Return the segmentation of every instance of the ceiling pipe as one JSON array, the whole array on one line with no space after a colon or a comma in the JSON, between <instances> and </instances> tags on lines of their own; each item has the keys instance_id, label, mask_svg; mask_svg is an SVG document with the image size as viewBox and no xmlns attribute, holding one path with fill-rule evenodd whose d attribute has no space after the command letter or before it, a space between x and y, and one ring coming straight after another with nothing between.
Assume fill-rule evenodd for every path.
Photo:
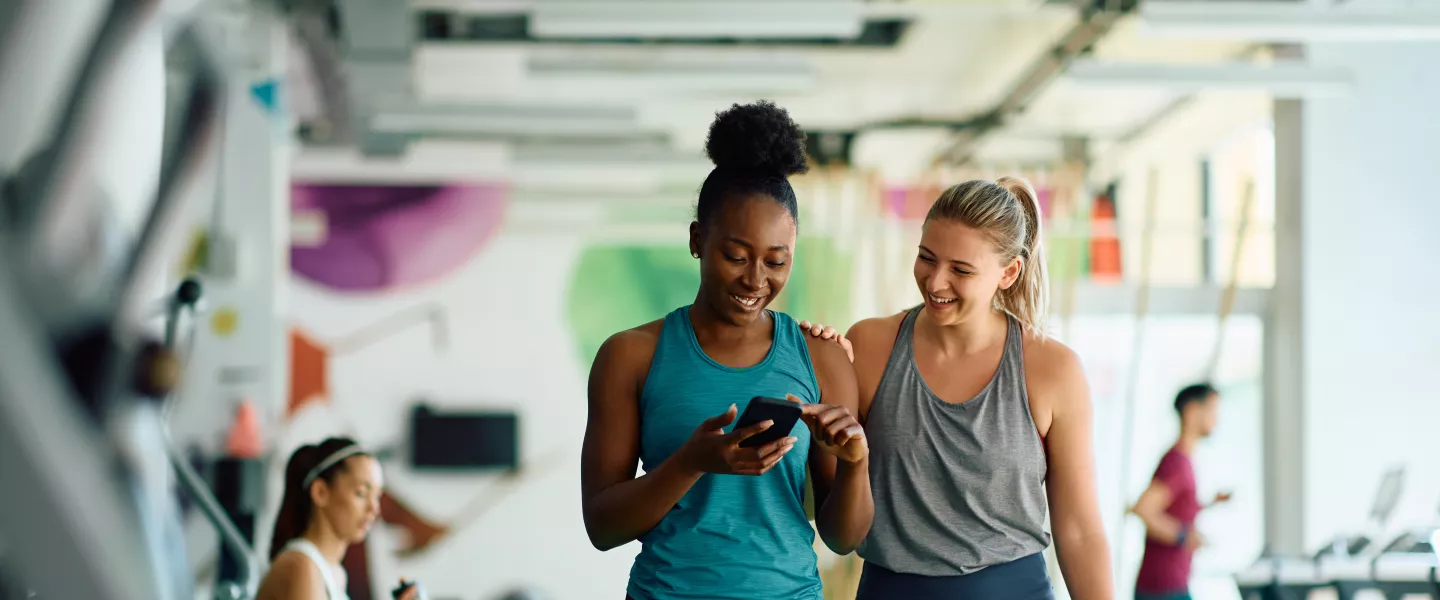
<instances>
[{"instance_id":1,"label":"ceiling pipe","mask_svg":"<svg viewBox=\"0 0 1440 600\"><path fill-rule=\"evenodd\" d=\"M956 137L936 158L936 164L962 165L971 161L982 138L1005 125L1006 121L1025 110L1045 88L1059 77L1073 60L1087 53L1111 31L1116 22L1135 11L1139 0L1121 0L1115 3L1102 0L1078 0L1077 5L1079 13L1076 23L1024 71L1016 82L997 104L972 120L973 125L958 130Z\"/></svg>"}]
</instances>

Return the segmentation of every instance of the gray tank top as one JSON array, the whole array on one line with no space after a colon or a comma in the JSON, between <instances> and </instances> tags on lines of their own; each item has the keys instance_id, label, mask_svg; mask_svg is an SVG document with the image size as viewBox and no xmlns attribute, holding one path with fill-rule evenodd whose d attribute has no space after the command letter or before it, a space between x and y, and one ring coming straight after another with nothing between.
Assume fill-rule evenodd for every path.
<instances>
[{"instance_id":1,"label":"gray tank top","mask_svg":"<svg viewBox=\"0 0 1440 600\"><path fill-rule=\"evenodd\" d=\"M868 416L866 428L871 451L870 472L875 508L873 525L858 552L862 558L895 572L934 576L964 575L1041 552L1051 543L1046 527L1047 505L1044 487L1047 466L1043 448L1029 408L1023 369L1023 328L1010 318L1003 355L994 376L976 397L961 404L949 404L937 396L922 379L914 358L914 326L920 307L905 315Z\"/></svg>"}]
</instances>

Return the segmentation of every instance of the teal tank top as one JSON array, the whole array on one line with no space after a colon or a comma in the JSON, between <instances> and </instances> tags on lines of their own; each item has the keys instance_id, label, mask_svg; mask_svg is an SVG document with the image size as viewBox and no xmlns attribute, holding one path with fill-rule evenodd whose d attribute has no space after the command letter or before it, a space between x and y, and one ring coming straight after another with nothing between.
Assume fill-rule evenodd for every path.
<instances>
[{"instance_id":1,"label":"teal tank top","mask_svg":"<svg viewBox=\"0 0 1440 600\"><path fill-rule=\"evenodd\" d=\"M819 600L823 594L813 545L816 533L803 510L810 434L803 422L797 422L791 433L798 441L781 461L762 476L705 474L654 528L639 538L642 548L631 570L628 594L637 600L719 599L771 600ZM715 362L703 352L690 322L688 305L667 314L640 400L641 468L650 472L680 448L704 420L723 413L734 403L739 417L754 396L783 398L790 393L810 404L819 401L819 389L803 332L789 315L767 310L774 324L773 345L764 359L754 366L737 369Z\"/></svg>"}]
</instances>

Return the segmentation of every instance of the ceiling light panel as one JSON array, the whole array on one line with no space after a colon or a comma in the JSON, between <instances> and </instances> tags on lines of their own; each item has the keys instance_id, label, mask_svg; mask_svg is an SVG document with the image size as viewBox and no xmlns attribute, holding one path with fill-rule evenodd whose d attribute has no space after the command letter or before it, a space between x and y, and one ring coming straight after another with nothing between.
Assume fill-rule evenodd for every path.
<instances>
[{"instance_id":1,"label":"ceiling light panel","mask_svg":"<svg viewBox=\"0 0 1440 600\"><path fill-rule=\"evenodd\" d=\"M816 79L815 72L803 57L794 55L745 56L739 57L714 54L707 56L654 56L636 55L611 59L534 56L528 63L525 87L527 92L543 96L553 94L572 95L578 90L591 90L599 94L631 94L758 92L797 92L813 89Z\"/></svg>"},{"instance_id":2,"label":"ceiling light panel","mask_svg":"<svg viewBox=\"0 0 1440 600\"><path fill-rule=\"evenodd\" d=\"M782 3L747 0L718 1L688 0L684 1L617 2L536 2L531 13L531 33L543 37L634 37L677 38L776 38L821 37L852 38L860 34L864 20L864 3L852 0L818 0Z\"/></svg>"},{"instance_id":3,"label":"ceiling light panel","mask_svg":"<svg viewBox=\"0 0 1440 600\"><path fill-rule=\"evenodd\" d=\"M1339 4L1300 2L1225 2L1162 1L1141 3L1139 31L1148 34L1180 37L1233 39L1269 42L1365 41L1384 42L1440 40L1440 10L1432 3L1412 2L1390 6L1376 6L1364 1Z\"/></svg>"}]
</instances>

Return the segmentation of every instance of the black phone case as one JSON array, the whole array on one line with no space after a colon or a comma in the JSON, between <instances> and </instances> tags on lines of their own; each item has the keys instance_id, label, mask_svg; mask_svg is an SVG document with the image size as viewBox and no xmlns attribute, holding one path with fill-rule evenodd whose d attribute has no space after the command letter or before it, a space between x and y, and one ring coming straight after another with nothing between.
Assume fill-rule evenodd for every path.
<instances>
[{"instance_id":1,"label":"black phone case","mask_svg":"<svg viewBox=\"0 0 1440 600\"><path fill-rule=\"evenodd\" d=\"M404 583L392 591L392 598L397 599L415 585L415 582L412 581Z\"/></svg>"},{"instance_id":2,"label":"black phone case","mask_svg":"<svg viewBox=\"0 0 1440 600\"><path fill-rule=\"evenodd\" d=\"M742 429L766 420L773 420L772 426L764 431L743 440L739 443L739 447L748 448L762 446L788 436L801 416L801 404L788 400L764 397L755 397L750 402L733 429Z\"/></svg>"}]
</instances>

